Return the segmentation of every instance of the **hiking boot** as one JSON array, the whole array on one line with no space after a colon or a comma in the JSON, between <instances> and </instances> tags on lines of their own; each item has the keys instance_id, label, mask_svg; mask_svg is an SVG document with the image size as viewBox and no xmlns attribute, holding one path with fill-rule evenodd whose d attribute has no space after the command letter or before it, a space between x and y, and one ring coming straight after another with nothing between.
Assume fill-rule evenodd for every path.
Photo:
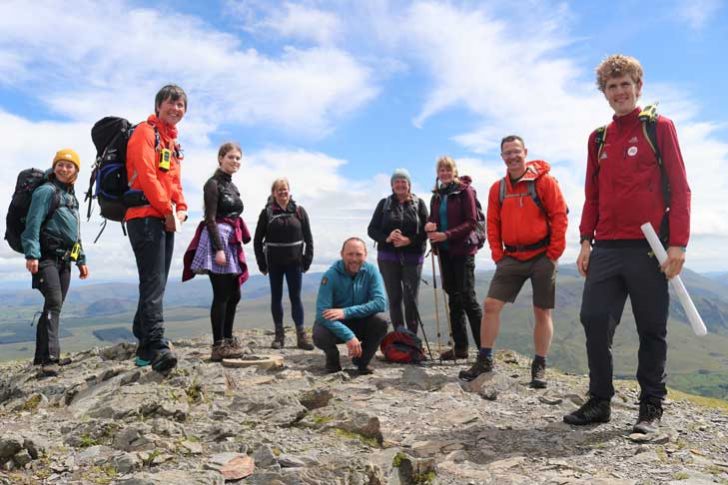
<instances>
[{"instance_id":1,"label":"hiking boot","mask_svg":"<svg viewBox=\"0 0 728 485\"><path fill-rule=\"evenodd\" d=\"M225 340L220 340L222 341L215 342L212 347L210 360L213 362L221 362L224 357L223 354L223 349L225 346Z\"/></svg>"},{"instance_id":2,"label":"hiking boot","mask_svg":"<svg viewBox=\"0 0 728 485\"><path fill-rule=\"evenodd\" d=\"M340 363L340 359L338 355L336 356L330 356L326 355L326 363L325 367L326 373L334 373L338 372L342 370Z\"/></svg>"},{"instance_id":3,"label":"hiking boot","mask_svg":"<svg viewBox=\"0 0 728 485\"><path fill-rule=\"evenodd\" d=\"M72 359L68 357L64 357L58 359L57 364L60 366L66 366L71 364L72 363Z\"/></svg>"},{"instance_id":4,"label":"hiking boot","mask_svg":"<svg viewBox=\"0 0 728 485\"><path fill-rule=\"evenodd\" d=\"M568 424L575 425L586 425L594 423L605 423L610 421L611 413L610 401L596 398L591 396L588 401L577 410L563 417L563 421Z\"/></svg>"},{"instance_id":5,"label":"hiking boot","mask_svg":"<svg viewBox=\"0 0 728 485\"><path fill-rule=\"evenodd\" d=\"M54 362L49 362L41 365L40 376L46 377L59 376L60 368L58 364Z\"/></svg>"},{"instance_id":6,"label":"hiking boot","mask_svg":"<svg viewBox=\"0 0 728 485\"><path fill-rule=\"evenodd\" d=\"M300 329L302 330L297 330L297 347L300 349L309 351L314 350L314 346L308 338L304 329Z\"/></svg>"},{"instance_id":7,"label":"hiking boot","mask_svg":"<svg viewBox=\"0 0 728 485\"><path fill-rule=\"evenodd\" d=\"M486 357L479 354L475 362L470 369L461 371L458 376L460 380L470 381L475 379L480 375L484 373L492 372L494 368L494 363L492 357Z\"/></svg>"},{"instance_id":8,"label":"hiking boot","mask_svg":"<svg viewBox=\"0 0 728 485\"><path fill-rule=\"evenodd\" d=\"M458 349L449 349L445 351L440 354L440 360L448 360L467 359L468 355L468 348L462 349Z\"/></svg>"},{"instance_id":9,"label":"hiking boot","mask_svg":"<svg viewBox=\"0 0 728 485\"><path fill-rule=\"evenodd\" d=\"M238 359L244 356L244 350L235 336L231 338L226 338L223 343L222 354L224 359Z\"/></svg>"},{"instance_id":10,"label":"hiking boot","mask_svg":"<svg viewBox=\"0 0 728 485\"><path fill-rule=\"evenodd\" d=\"M285 334L283 328L277 329L276 327L274 339L271 344L271 348L276 349L282 349L285 344Z\"/></svg>"},{"instance_id":11,"label":"hiking boot","mask_svg":"<svg viewBox=\"0 0 728 485\"><path fill-rule=\"evenodd\" d=\"M545 376L546 367L545 363L543 363L533 360L531 366L531 375L532 379L529 385L533 388L539 389L543 389L547 387L547 382Z\"/></svg>"},{"instance_id":12,"label":"hiking boot","mask_svg":"<svg viewBox=\"0 0 728 485\"><path fill-rule=\"evenodd\" d=\"M633 427L633 433L649 434L658 433L663 411L661 403L659 400L645 400L640 402L639 416L637 422Z\"/></svg>"},{"instance_id":13,"label":"hiking boot","mask_svg":"<svg viewBox=\"0 0 728 485\"><path fill-rule=\"evenodd\" d=\"M172 350L168 349L161 349L157 354L151 363L152 369L157 372L162 373L169 370L173 368L177 365L178 359L176 355Z\"/></svg>"},{"instance_id":14,"label":"hiking boot","mask_svg":"<svg viewBox=\"0 0 728 485\"><path fill-rule=\"evenodd\" d=\"M346 372L352 376L355 377L359 376L372 375L374 372L372 368L368 366L362 366L364 367L357 366L356 369L347 369Z\"/></svg>"}]
</instances>

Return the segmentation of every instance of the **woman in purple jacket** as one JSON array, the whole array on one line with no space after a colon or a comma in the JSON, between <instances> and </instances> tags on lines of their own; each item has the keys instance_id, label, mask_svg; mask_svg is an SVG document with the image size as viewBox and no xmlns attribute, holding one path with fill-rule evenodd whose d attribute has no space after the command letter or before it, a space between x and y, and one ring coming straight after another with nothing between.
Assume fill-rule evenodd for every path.
<instances>
[{"instance_id":1,"label":"woman in purple jacket","mask_svg":"<svg viewBox=\"0 0 728 485\"><path fill-rule=\"evenodd\" d=\"M465 321L466 314L477 349L480 347L480 325L482 317L482 310L475 296L474 258L479 246L471 235L475 232L477 213L475 191L470 187L471 179L466 176L459 178L455 161L450 156L443 156L436 163L437 178L430 204L430 215L425 230L439 260L443 289L448 293L450 320L454 347L442 353L439 359L448 360L467 358L469 345Z\"/></svg>"}]
</instances>

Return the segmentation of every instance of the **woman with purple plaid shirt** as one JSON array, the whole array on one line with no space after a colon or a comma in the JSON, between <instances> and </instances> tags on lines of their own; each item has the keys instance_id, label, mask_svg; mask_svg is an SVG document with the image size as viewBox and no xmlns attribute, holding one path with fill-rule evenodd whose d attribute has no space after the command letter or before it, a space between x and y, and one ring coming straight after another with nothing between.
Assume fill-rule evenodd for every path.
<instances>
[{"instance_id":1,"label":"woman with purple plaid shirt","mask_svg":"<svg viewBox=\"0 0 728 485\"><path fill-rule=\"evenodd\" d=\"M225 143L219 148L218 159L219 167L206 183L204 187L204 219L193 242L197 242L195 251L189 267L194 274L208 274L213 288L213 299L211 309L211 319L213 338L211 360L217 362L225 358L239 358L243 354L241 346L233 334L233 327L236 309L241 297L241 285L247 278L247 271L242 250L242 244L248 242L250 237L240 216L243 211L243 204L238 189L232 181L232 175L239 170L243 151L237 143Z\"/></svg>"}]
</instances>

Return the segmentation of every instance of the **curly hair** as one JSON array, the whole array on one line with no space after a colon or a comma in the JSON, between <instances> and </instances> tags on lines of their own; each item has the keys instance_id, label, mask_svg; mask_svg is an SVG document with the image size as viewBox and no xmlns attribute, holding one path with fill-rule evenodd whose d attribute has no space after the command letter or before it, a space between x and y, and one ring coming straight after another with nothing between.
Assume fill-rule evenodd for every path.
<instances>
[{"instance_id":1,"label":"curly hair","mask_svg":"<svg viewBox=\"0 0 728 485\"><path fill-rule=\"evenodd\" d=\"M641 82L643 75L643 69L639 61L633 57L620 54L615 54L604 59L596 69L596 82L600 91L605 92L606 86L609 79L625 75L629 75L635 83Z\"/></svg>"}]
</instances>

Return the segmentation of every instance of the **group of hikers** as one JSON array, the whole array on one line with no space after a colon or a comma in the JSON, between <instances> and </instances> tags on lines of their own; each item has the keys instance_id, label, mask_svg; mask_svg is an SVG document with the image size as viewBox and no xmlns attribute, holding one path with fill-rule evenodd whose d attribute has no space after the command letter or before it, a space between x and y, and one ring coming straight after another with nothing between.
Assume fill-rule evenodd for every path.
<instances>
[{"instance_id":1,"label":"group of hikers","mask_svg":"<svg viewBox=\"0 0 728 485\"><path fill-rule=\"evenodd\" d=\"M367 242L356 236L344 240L340 258L321 276L311 342L304 329L304 312L301 300L302 275L310 268L315 253L308 213L292 199L288 179L275 179L266 206L260 213L253 238L257 265L269 277L275 334L271 347L278 349L285 345L282 299L285 276L299 349L323 349L327 373L342 370L337 344L345 344L356 374L372 374L370 363L389 327L385 309L395 330L419 332L418 294L428 241L439 264L442 288L445 292L453 346L439 355L440 360L466 359L469 354L468 325L479 353L472 367L459 371L459 379L470 380L494 370L493 351L500 327L500 315L507 302L514 302L526 280L532 280L534 321L531 387L546 388L546 360L552 338L557 266L566 244L568 206L547 161L527 159L528 150L522 137L509 134L499 144L507 175L491 185L484 215L468 176L459 176L456 161L446 155L436 161L436 183L429 204L412 192L410 174L399 168L391 176L392 193L377 204L367 231L377 246L377 265L367 262ZM689 234L690 192L674 125L668 118L637 106L644 82L642 66L635 58L612 54L596 68L597 85L615 113L611 122L590 134L577 268L585 279L580 317L585 332L589 371L589 400L562 419L572 425L608 422L613 388L612 339L629 295L639 336L637 379L641 388L639 414L633 431L650 434L659 427L666 390L666 327L668 312L668 280L682 271ZM138 341L135 363L163 373L177 365L177 356L163 333L163 299L171 262L176 228L188 218L181 182L177 125L187 112L187 95L178 85L167 85L156 94L154 114L135 128L128 142L125 162L130 189L142 192L144 203L127 208L125 222L139 274L139 300L132 328ZM81 279L89 276L80 236L80 217L73 187L82 164L76 152L66 148L56 153L45 184L34 190L21 240L27 268L46 301L38 325L34 363L43 375L56 375L68 359L60 359L59 315L69 286L71 263L78 265ZM252 237L241 216L244 206L232 176L240 169L243 152L237 143L226 143L219 148L217 169L204 186L204 216L184 256L183 281L197 274L208 274L214 294L210 312L213 340L211 361L240 357L244 352L233 332L235 314L248 273L243 247ZM486 239L496 266L482 309L475 294L475 255ZM669 258L660 266L639 227L647 221L659 232Z\"/></svg>"}]
</instances>

